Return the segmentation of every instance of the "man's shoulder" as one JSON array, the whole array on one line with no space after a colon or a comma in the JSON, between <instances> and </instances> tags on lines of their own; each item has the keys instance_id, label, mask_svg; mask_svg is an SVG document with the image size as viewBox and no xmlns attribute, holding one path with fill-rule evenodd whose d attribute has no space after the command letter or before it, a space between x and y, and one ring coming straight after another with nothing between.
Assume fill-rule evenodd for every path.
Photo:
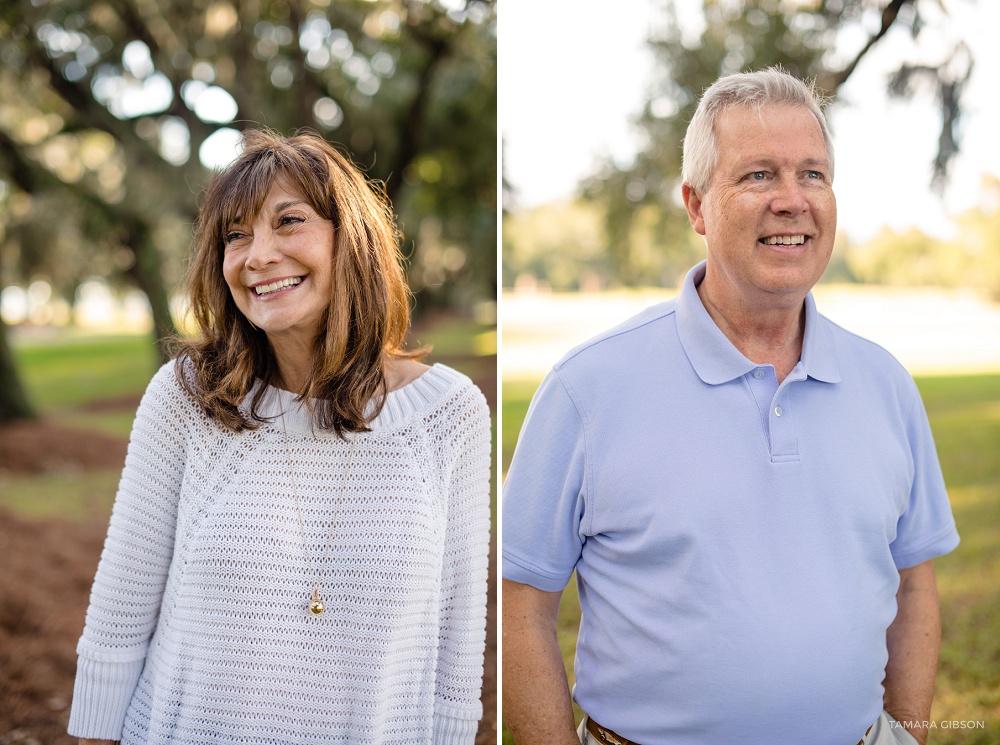
<instances>
[{"instance_id":1,"label":"man's shoulder","mask_svg":"<svg viewBox=\"0 0 1000 745\"><path fill-rule=\"evenodd\" d=\"M878 343L842 327L825 316L819 315L822 325L828 332L834 344L838 361L842 374L848 377L852 376L864 382L867 388L873 386L884 394L892 390L901 401L910 401L916 394L916 386L910 373L892 353Z\"/></svg>"},{"instance_id":2,"label":"man's shoulder","mask_svg":"<svg viewBox=\"0 0 1000 745\"><path fill-rule=\"evenodd\" d=\"M574 347L555 364L554 369L561 375L587 375L608 368L620 368L629 364L634 356L649 349L651 343L664 338L665 324L672 322L676 307L676 298L653 305L615 326Z\"/></svg>"}]
</instances>

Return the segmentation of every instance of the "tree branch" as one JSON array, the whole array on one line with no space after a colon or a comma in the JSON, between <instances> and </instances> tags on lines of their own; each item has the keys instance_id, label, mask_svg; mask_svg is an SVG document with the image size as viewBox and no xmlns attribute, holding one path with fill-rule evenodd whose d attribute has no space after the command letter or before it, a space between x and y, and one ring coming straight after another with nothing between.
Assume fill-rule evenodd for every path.
<instances>
[{"instance_id":1,"label":"tree branch","mask_svg":"<svg viewBox=\"0 0 1000 745\"><path fill-rule=\"evenodd\" d=\"M131 0L113 0L113 4L123 25L127 29L127 34L143 42L150 50L151 56L160 63L157 68L170 82L173 93L173 99L166 112L180 118L186 125L189 131L192 152L197 152L198 147L215 131L215 127L202 121L184 102L181 92L181 88L184 81L180 73L167 58L171 50L165 50L150 29L148 23ZM185 47L184 41L174 34L173 41L178 48ZM169 26L164 19L164 25Z\"/></svg>"},{"instance_id":2,"label":"tree branch","mask_svg":"<svg viewBox=\"0 0 1000 745\"><path fill-rule=\"evenodd\" d=\"M306 56L297 41L302 32L302 27L305 21L305 14L300 2L292 2L290 9L290 21L296 33L296 42L293 46L292 57L296 70L296 78L301 82L296 94L297 110L297 127L312 126L312 108L319 97L318 93L320 86L316 75L306 66Z\"/></svg>"},{"instance_id":3,"label":"tree branch","mask_svg":"<svg viewBox=\"0 0 1000 745\"><path fill-rule=\"evenodd\" d=\"M871 49L875 44L883 38L897 19L900 11L906 5L912 5L913 0L891 0L883 10L880 29L873 35L850 63L840 71L835 73L829 73L822 78L821 87L830 94L834 94L847 80L853 73L862 59Z\"/></svg>"},{"instance_id":4,"label":"tree branch","mask_svg":"<svg viewBox=\"0 0 1000 745\"><path fill-rule=\"evenodd\" d=\"M428 55L426 62L419 72L416 93L401 118L398 130L399 134L399 142L392 166L389 170L385 183L386 194L390 202L394 203L402 182L403 171L412 162L419 150L419 143L422 136L426 119L432 81L437 68L450 52L457 36L454 32L444 38L420 27L420 20L415 20L416 13L410 13L407 20L413 36L424 44Z\"/></svg>"}]
</instances>

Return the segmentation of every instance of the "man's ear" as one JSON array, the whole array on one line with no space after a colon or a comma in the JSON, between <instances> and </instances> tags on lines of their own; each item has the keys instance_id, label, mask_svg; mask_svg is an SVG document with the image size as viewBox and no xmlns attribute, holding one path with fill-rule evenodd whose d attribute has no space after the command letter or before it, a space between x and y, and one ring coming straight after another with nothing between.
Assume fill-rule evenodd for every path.
<instances>
[{"instance_id":1,"label":"man's ear","mask_svg":"<svg viewBox=\"0 0 1000 745\"><path fill-rule=\"evenodd\" d=\"M706 232L704 218L702 212L702 197L689 183L682 183L682 196L689 219L692 226L696 232L704 236Z\"/></svg>"}]
</instances>

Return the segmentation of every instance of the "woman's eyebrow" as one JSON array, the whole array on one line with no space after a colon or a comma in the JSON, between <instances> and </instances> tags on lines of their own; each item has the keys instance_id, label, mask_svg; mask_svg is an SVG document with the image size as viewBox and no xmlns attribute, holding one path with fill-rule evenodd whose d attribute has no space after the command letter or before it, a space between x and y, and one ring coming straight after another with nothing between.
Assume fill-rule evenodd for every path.
<instances>
[{"instance_id":1,"label":"woman's eyebrow","mask_svg":"<svg viewBox=\"0 0 1000 745\"><path fill-rule=\"evenodd\" d=\"M287 208L297 205L305 204L304 200L297 199L293 199L280 202L273 207L273 212L277 213Z\"/></svg>"},{"instance_id":2,"label":"woman's eyebrow","mask_svg":"<svg viewBox=\"0 0 1000 745\"><path fill-rule=\"evenodd\" d=\"M276 204L272 210L273 213L277 213L282 211L287 208L298 205L303 205L307 204L304 200L296 199L286 200ZM243 222L243 216L239 214L233 217L228 223L229 226L238 225Z\"/></svg>"}]
</instances>

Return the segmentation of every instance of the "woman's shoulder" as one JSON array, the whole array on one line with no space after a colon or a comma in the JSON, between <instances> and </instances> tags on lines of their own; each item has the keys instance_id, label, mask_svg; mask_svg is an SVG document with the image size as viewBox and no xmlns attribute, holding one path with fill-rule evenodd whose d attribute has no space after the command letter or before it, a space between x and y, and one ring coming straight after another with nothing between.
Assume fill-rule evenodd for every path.
<instances>
[{"instance_id":1,"label":"woman's shoulder","mask_svg":"<svg viewBox=\"0 0 1000 745\"><path fill-rule=\"evenodd\" d=\"M413 385L418 386L424 385L430 390L436 392L435 403L443 403L469 399L477 402L481 401L484 407L486 406L485 396L477 385L468 375L442 363L436 363L425 370L413 381Z\"/></svg>"},{"instance_id":2,"label":"woman's shoulder","mask_svg":"<svg viewBox=\"0 0 1000 745\"><path fill-rule=\"evenodd\" d=\"M201 410L191 393L191 386L194 382L196 373L192 362L184 357L178 357L163 363L152 377L146 388L141 405L160 409L164 407L176 410L195 411Z\"/></svg>"},{"instance_id":3,"label":"woman's shoulder","mask_svg":"<svg viewBox=\"0 0 1000 745\"><path fill-rule=\"evenodd\" d=\"M175 358L167 361L160 366L152 377L146 388L146 394L155 393L165 393L169 391L178 390L181 388L178 376L178 370L184 370L183 360Z\"/></svg>"},{"instance_id":4,"label":"woman's shoulder","mask_svg":"<svg viewBox=\"0 0 1000 745\"><path fill-rule=\"evenodd\" d=\"M195 377L194 365L188 357L175 357L163 363L154 374L147 387L146 392L181 392L185 387L181 380L193 381Z\"/></svg>"},{"instance_id":5,"label":"woman's shoulder","mask_svg":"<svg viewBox=\"0 0 1000 745\"><path fill-rule=\"evenodd\" d=\"M431 366L424 366L419 375L409 382L387 394L381 413L372 424L375 428L390 427L418 419L458 417L464 419L473 417L489 419L489 410L484 396L481 391L468 376L444 364L437 363Z\"/></svg>"},{"instance_id":6,"label":"woman's shoulder","mask_svg":"<svg viewBox=\"0 0 1000 745\"><path fill-rule=\"evenodd\" d=\"M389 392L400 389L414 381L430 369L430 366L416 360L403 358L387 361L385 368L385 376Z\"/></svg>"}]
</instances>

